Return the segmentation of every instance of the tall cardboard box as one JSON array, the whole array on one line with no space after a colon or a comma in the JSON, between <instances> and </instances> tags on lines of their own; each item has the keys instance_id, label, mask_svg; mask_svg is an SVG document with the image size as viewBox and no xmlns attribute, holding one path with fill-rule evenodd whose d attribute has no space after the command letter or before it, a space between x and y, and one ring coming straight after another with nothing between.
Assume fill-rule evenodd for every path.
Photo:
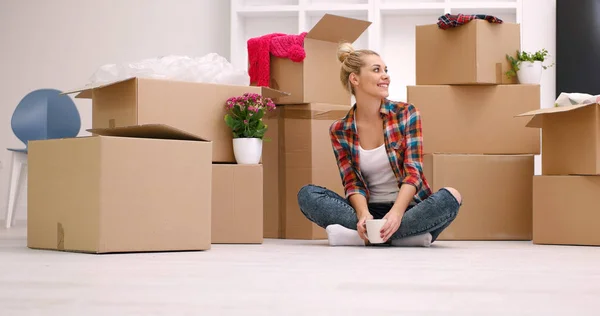
<instances>
[{"instance_id":1,"label":"tall cardboard box","mask_svg":"<svg viewBox=\"0 0 600 316\"><path fill-rule=\"evenodd\" d=\"M64 94L79 93L74 97L92 99L92 128L104 128L151 124L165 124L184 131L212 141L213 145L213 153L212 162L235 162L233 151L231 130L224 124L225 108L225 103L228 98L241 95L247 92L260 94L275 100L286 93L263 87L242 86L144 78L132 78L121 81L102 83L68 91Z\"/></svg>"},{"instance_id":2,"label":"tall cardboard box","mask_svg":"<svg viewBox=\"0 0 600 316\"><path fill-rule=\"evenodd\" d=\"M527 118L514 118L518 114L540 108L540 85L504 85L470 86L434 85L432 86L409 86L407 90L408 102L414 105L419 111L421 115L424 153L469 154L540 154L540 134L538 130L526 128Z\"/></svg>"},{"instance_id":3,"label":"tall cardboard box","mask_svg":"<svg viewBox=\"0 0 600 316\"><path fill-rule=\"evenodd\" d=\"M284 203L285 181L285 169L284 156L282 152L284 135L283 108L278 106L274 111L265 114L263 121L268 127L264 136L262 160L263 168L263 210L263 234L264 238L284 238L282 211L285 209Z\"/></svg>"},{"instance_id":4,"label":"tall cardboard box","mask_svg":"<svg viewBox=\"0 0 600 316\"><path fill-rule=\"evenodd\" d=\"M533 243L538 244L577 245L600 246L600 231L597 224L600 220L600 176L575 176L563 175L551 176L543 175L533 177Z\"/></svg>"},{"instance_id":5,"label":"tall cardboard box","mask_svg":"<svg viewBox=\"0 0 600 316\"><path fill-rule=\"evenodd\" d=\"M265 217L265 237L274 238L301 239L326 239L326 233L324 229L309 221L298 208L297 194L301 187L307 184L314 184L326 187L343 196L344 191L336 161L330 142L329 129L333 122L345 116L351 106L319 103L297 105L287 105L278 108L278 112L267 119L274 141L265 142L263 152Z\"/></svg>"},{"instance_id":6,"label":"tall cardboard box","mask_svg":"<svg viewBox=\"0 0 600 316\"><path fill-rule=\"evenodd\" d=\"M541 128L542 136L542 175L600 175L600 105L596 103L567 106L539 109L520 114L518 117L524 117L528 119L526 126L537 131Z\"/></svg>"},{"instance_id":7,"label":"tall cardboard box","mask_svg":"<svg viewBox=\"0 0 600 316\"><path fill-rule=\"evenodd\" d=\"M439 236L439 240L532 240L532 181L534 173L534 155L492 155L428 154L424 156L424 174L434 192L444 187L452 187L458 190L462 197L462 205L456 218Z\"/></svg>"},{"instance_id":8,"label":"tall cardboard box","mask_svg":"<svg viewBox=\"0 0 600 316\"><path fill-rule=\"evenodd\" d=\"M512 68L506 57L507 54L516 57L517 52L520 48L520 24L505 22L501 24L492 23L482 20L473 20L464 25L444 30L440 29L437 24L416 26L416 85L465 84L471 85L480 84L513 84L517 82L515 77L509 78L504 74Z\"/></svg>"},{"instance_id":9,"label":"tall cardboard box","mask_svg":"<svg viewBox=\"0 0 600 316\"><path fill-rule=\"evenodd\" d=\"M147 125L110 129L95 129L91 131L101 136L35 141L29 142L28 167L28 205L27 244L29 248L50 249L76 252L101 253L191 250L207 250L211 248L211 166L212 144L200 138L165 125Z\"/></svg>"},{"instance_id":10,"label":"tall cardboard box","mask_svg":"<svg viewBox=\"0 0 600 316\"><path fill-rule=\"evenodd\" d=\"M263 165L222 164L212 164L212 244L259 244L263 242Z\"/></svg>"},{"instance_id":11,"label":"tall cardboard box","mask_svg":"<svg viewBox=\"0 0 600 316\"><path fill-rule=\"evenodd\" d=\"M351 96L339 82L341 64L337 57L338 45L342 42L355 42L365 30L370 26L371 22L329 14L325 14L321 20L308 32L304 40L305 58L302 62L294 62L287 58L271 57L270 64L271 69L270 76L270 87L278 90L288 92L292 95L282 97L277 100L276 104L294 104L318 102L334 104L350 104Z\"/></svg>"}]
</instances>

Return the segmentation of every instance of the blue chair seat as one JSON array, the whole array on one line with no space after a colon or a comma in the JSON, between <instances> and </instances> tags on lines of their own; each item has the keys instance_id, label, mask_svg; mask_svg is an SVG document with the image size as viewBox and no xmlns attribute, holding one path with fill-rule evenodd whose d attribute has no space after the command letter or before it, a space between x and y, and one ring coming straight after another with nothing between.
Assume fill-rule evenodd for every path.
<instances>
[{"instance_id":1,"label":"blue chair seat","mask_svg":"<svg viewBox=\"0 0 600 316\"><path fill-rule=\"evenodd\" d=\"M28 152L28 148L17 149L15 148L8 148L6 149L13 152L17 152L26 153Z\"/></svg>"},{"instance_id":2,"label":"blue chair seat","mask_svg":"<svg viewBox=\"0 0 600 316\"><path fill-rule=\"evenodd\" d=\"M54 89L40 89L28 93L20 102L17 106L13 114L11 122L12 129L16 137L25 145L25 149L27 149L29 140L40 140L76 137L80 131L81 125L80 115L74 102L68 95L61 95L61 91Z\"/></svg>"}]
</instances>

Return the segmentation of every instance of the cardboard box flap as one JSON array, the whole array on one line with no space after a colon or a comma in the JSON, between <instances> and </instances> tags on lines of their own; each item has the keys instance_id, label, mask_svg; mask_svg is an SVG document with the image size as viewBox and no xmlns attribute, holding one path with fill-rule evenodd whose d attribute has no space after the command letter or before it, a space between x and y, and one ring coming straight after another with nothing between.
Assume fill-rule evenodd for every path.
<instances>
[{"instance_id":1,"label":"cardboard box flap","mask_svg":"<svg viewBox=\"0 0 600 316\"><path fill-rule=\"evenodd\" d=\"M289 119L301 119L324 120L337 120L342 118L347 115L348 112L351 108L351 106L342 105L338 105L323 103L311 103L311 107L300 107L294 106L285 108L285 112L283 113L283 117Z\"/></svg>"},{"instance_id":2,"label":"cardboard box flap","mask_svg":"<svg viewBox=\"0 0 600 316\"><path fill-rule=\"evenodd\" d=\"M525 126L527 127L536 128L542 128L543 124L543 120L544 116L540 115L535 115L527 122Z\"/></svg>"},{"instance_id":3,"label":"cardboard box flap","mask_svg":"<svg viewBox=\"0 0 600 316\"><path fill-rule=\"evenodd\" d=\"M531 120L526 124L526 127L534 127L541 128L542 126L543 116L550 114L554 114L567 112L572 111L594 105L597 105L597 103L587 103L585 104L579 104L568 106L564 106L548 108L539 109L531 111L516 115L515 117L520 117L533 116Z\"/></svg>"},{"instance_id":4,"label":"cardboard box flap","mask_svg":"<svg viewBox=\"0 0 600 316\"><path fill-rule=\"evenodd\" d=\"M261 87L261 95L264 97L270 98L274 100L280 97L289 96L292 94L290 93L281 91L266 87Z\"/></svg>"},{"instance_id":5,"label":"cardboard box flap","mask_svg":"<svg viewBox=\"0 0 600 316\"><path fill-rule=\"evenodd\" d=\"M92 83L79 88L74 89L66 91L61 93L63 95L74 94L72 93L80 92L74 98L79 98L92 99L92 90L105 87L112 85L130 80L136 80L136 77L132 77L126 79L114 81L96 83Z\"/></svg>"},{"instance_id":6,"label":"cardboard box flap","mask_svg":"<svg viewBox=\"0 0 600 316\"><path fill-rule=\"evenodd\" d=\"M306 38L336 43L347 42L352 43L357 40L372 23L373 22L350 18L329 14L325 14L321 20L307 33Z\"/></svg>"},{"instance_id":7,"label":"cardboard box flap","mask_svg":"<svg viewBox=\"0 0 600 316\"><path fill-rule=\"evenodd\" d=\"M554 107L550 108L539 109L531 111L516 115L517 117L526 116L530 116L548 114L566 112L571 111L593 105L595 105L598 103L587 103L585 104L579 104L567 106Z\"/></svg>"},{"instance_id":8,"label":"cardboard box flap","mask_svg":"<svg viewBox=\"0 0 600 316\"><path fill-rule=\"evenodd\" d=\"M87 129L88 132L99 135L104 136L130 137L137 138L163 139L182 140L205 141L209 141L192 134L164 124L146 124L144 125L139 125L122 127L106 128Z\"/></svg>"},{"instance_id":9,"label":"cardboard box flap","mask_svg":"<svg viewBox=\"0 0 600 316\"><path fill-rule=\"evenodd\" d=\"M131 77L126 79L114 81L97 83L88 84L83 87L81 87L63 92L60 94L66 95L75 93L80 92L74 98L81 98L92 99L92 90L102 88L131 80L136 80L138 77ZM261 91L261 95L273 99L278 99L276 98L292 95L286 92L280 91L266 87L262 87Z\"/></svg>"}]
</instances>

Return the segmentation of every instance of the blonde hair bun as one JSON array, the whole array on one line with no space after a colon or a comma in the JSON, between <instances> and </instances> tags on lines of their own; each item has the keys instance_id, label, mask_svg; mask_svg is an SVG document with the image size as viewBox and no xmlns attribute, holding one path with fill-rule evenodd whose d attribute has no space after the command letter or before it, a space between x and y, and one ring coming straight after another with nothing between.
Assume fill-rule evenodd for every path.
<instances>
[{"instance_id":1,"label":"blonde hair bun","mask_svg":"<svg viewBox=\"0 0 600 316\"><path fill-rule=\"evenodd\" d=\"M355 51L351 43L343 43L339 45L337 53L337 58L338 56L339 61L343 63L348 57L349 55Z\"/></svg>"}]
</instances>

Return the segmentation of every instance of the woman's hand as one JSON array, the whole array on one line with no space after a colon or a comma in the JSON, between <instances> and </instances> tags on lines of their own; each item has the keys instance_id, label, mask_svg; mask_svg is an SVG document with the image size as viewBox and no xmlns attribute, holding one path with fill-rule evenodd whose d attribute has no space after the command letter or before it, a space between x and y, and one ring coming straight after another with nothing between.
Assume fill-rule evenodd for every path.
<instances>
[{"instance_id":1,"label":"woman's hand","mask_svg":"<svg viewBox=\"0 0 600 316\"><path fill-rule=\"evenodd\" d=\"M373 216L368 212L359 216L359 220L357 224L357 230L360 237L362 239L365 241L369 241L366 235L366 220L374 219L373 218Z\"/></svg>"},{"instance_id":2,"label":"woman's hand","mask_svg":"<svg viewBox=\"0 0 600 316\"><path fill-rule=\"evenodd\" d=\"M384 242L387 242L390 237L399 229L403 215L403 213L392 209L384 217L387 221L382 227L380 232L382 238Z\"/></svg>"},{"instance_id":3,"label":"woman's hand","mask_svg":"<svg viewBox=\"0 0 600 316\"><path fill-rule=\"evenodd\" d=\"M385 243L390 237L399 229L404 213L413 197L416 193L416 187L412 185L408 184L403 184L400 188L398 195L395 202L390 211L383 217L388 220L382 227L381 232L381 237Z\"/></svg>"}]
</instances>

